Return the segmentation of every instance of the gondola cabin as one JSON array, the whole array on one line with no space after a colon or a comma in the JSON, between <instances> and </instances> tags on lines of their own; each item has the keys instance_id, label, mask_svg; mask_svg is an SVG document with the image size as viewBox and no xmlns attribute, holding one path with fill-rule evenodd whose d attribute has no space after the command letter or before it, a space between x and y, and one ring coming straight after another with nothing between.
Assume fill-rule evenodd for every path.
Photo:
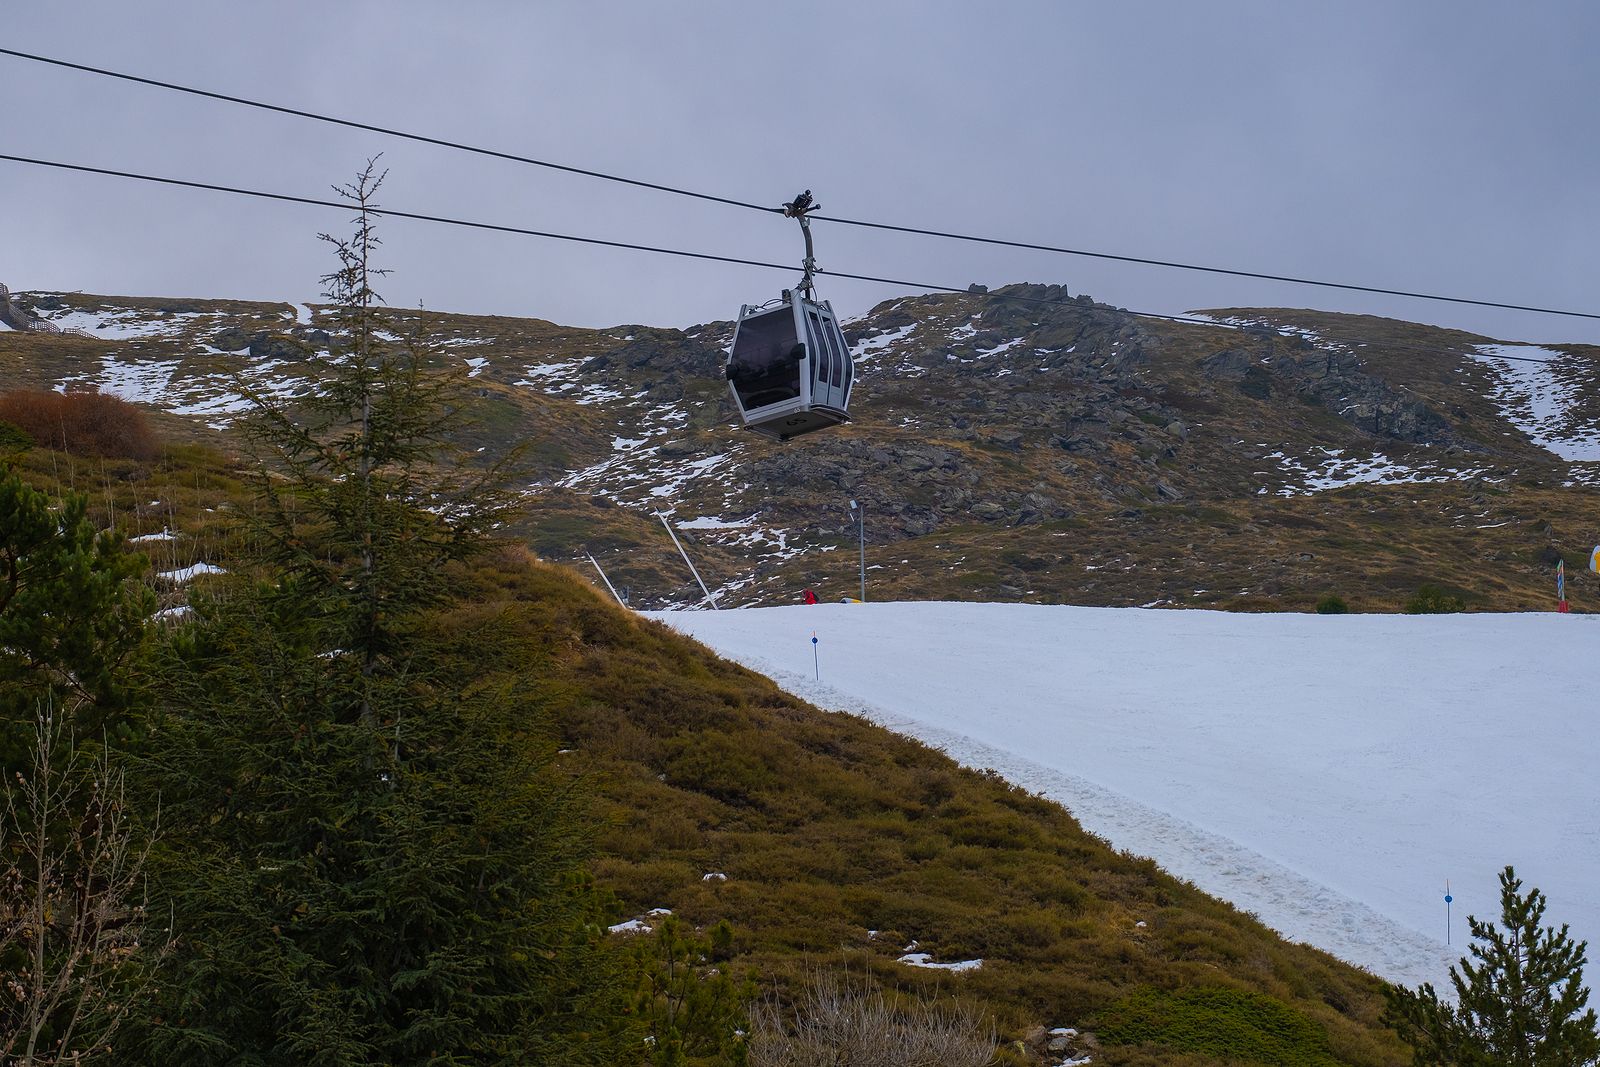
<instances>
[{"instance_id":1,"label":"gondola cabin","mask_svg":"<svg viewBox=\"0 0 1600 1067\"><path fill-rule=\"evenodd\" d=\"M808 300L796 290L784 290L775 306L742 306L726 368L730 391L747 429L780 441L849 421L848 402L853 373L852 357L829 302Z\"/></svg>"}]
</instances>

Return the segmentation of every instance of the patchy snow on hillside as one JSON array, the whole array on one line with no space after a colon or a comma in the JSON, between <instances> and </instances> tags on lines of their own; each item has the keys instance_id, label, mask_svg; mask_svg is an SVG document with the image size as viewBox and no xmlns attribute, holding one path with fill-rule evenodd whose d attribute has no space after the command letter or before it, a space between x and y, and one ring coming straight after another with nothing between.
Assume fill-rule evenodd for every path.
<instances>
[{"instance_id":1,"label":"patchy snow on hillside","mask_svg":"<svg viewBox=\"0 0 1600 1067\"><path fill-rule=\"evenodd\" d=\"M164 399L178 365L178 360L157 361L145 363L119 361L115 356L109 355L102 358L102 368L96 383L100 392L112 395L131 402L158 404Z\"/></svg>"},{"instance_id":2,"label":"patchy snow on hillside","mask_svg":"<svg viewBox=\"0 0 1600 1067\"><path fill-rule=\"evenodd\" d=\"M57 392L89 388L130 401L157 407L174 414L200 418L213 429L225 429L254 406L250 400L236 391L234 375L218 369L188 369L181 360L161 359L138 360L109 353L102 356L96 370L68 376L53 386ZM293 365L282 359L239 364L238 376L258 395L276 400L297 396L312 386L308 380L285 370Z\"/></svg>"},{"instance_id":3,"label":"patchy snow on hillside","mask_svg":"<svg viewBox=\"0 0 1600 1067\"><path fill-rule=\"evenodd\" d=\"M1468 940L1465 917L1498 915L1497 872L1508 863L1549 897L1549 919L1600 945L1600 731L1593 700L1600 683L1600 615L1329 616L948 603L870 603L655 615L824 708L861 714L1062 803L1090 830L1251 913L1293 940L1304 940L1394 981L1439 983ZM1455 895L1452 947L1446 948L1445 880ZM811 632L817 632L821 680L813 680Z\"/></svg>"},{"instance_id":4,"label":"patchy snow on hillside","mask_svg":"<svg viewBox=\"0 0 1600 1067\"><path fill-rule=\"evenodd\" d=\"M943 963L935 962L929 953L917 952L905 954L897 958L897 962L917 968L942 970L958 973L979 969L985 961L978 959Z\"/></svg>"},{"instance_id":5,"label":"patchy snow on hillside","mask_svg":"<svg viewBox=\"0 0 1600 1067\"><path fill-rule=\"evenodd\" d=\"M704 516L675 523L678 530L719 530L746 529L754 525L755 521L753 517L740 520L725 520L715 517Z\"/></svg>"},{"instance_id":6,"label":"patchy snow on hillside","mask_svg":"<svg viewBox=\"0 0 1600 1067\"><path fill-rule=\"evenodd\" d=\"M207 563L201 562L179 569L160 573L157 577L178 584L186 583L196 577L208 575L218 575L227 573L223 568Z\"/></svg>"},{"instance_id":7,"label":"patchy snow on hillside","mask_svg":"<svg viewBox=\"0 0 1600 1067\"><path fill-rule=\"evenodd\" d=\"M580 357L561 361L529 365L524 370L524 377L512 384L523 387L534 386L550 392L578 385L578 369L586 360Z\"/></svg>"},{"instance_id":8,"label":"patchy snow on hillside","mask_svg":"<svg viewBox=\"0 0 1600 1067\"><path fill-rule=\"evenodd\" d=\"M977 349L975 353L977 356L987 358L1002 354L1027 342L1027 337L1017 337L1000 343L989 349Z\"/></svg>"},{"instance_id":9,"label":"patchy snow on hillside","mask_svg":"<svg viewBox=\"0 0 1600 1067\"><path fill-rule=\"evenodd\" d=\"M852 347L852 360L858 363L866 362L884 350L894 347L907 338L917 329L917 323L911 323L894 330L858 341Z\"/></svg>"},{"instance_id":10,"label":"patchy snow on hillside","mask_svg":"<svg viewBox=\"0 0 1600 1067\"><path fill-rule=\"evenodd\" d=\"M254 406L248 399L236 393L223 391L191 402L184 403L168 408L174 414L200 418L212 429L224 429L232 423L235 417L248 412Z\"/></svg>"},{"instance_id":11,"label":"patchy snow on hillside","mask_svg":"<svg viewBox=\"0 0 1600 1067\"><path fill-rule=\"evenodd\" d=\"M1198 311L1187 311L1182 314L1185 319L1231 327L1239 331L1268 332L1281 336L1301 338L1315 347L1331 351L1351 351L1350 345L1330 340L1313 330L1257 317L1227 316L1216 316Z\"/></svg>"},{"instance_id":12,"label":"patchy snow on hillside","mask_svg":"<svg viewBox=\"0 0 1600 1067\"><path fill-rule=\"evenodd\" d=\"M1472 358L1493 368L1498 383L1491 395L1505 417L1537 445L1570 462L1600 462L1600 426L1592 420L1581 422L1573 414L1586 379L1577 378L1571 357L1560 351L1531 345L1497 344L1478 346ZM1547 360L1545 365L1523 360Z\"/></svg>"},{"instance_id":13,"label":"patchy snow on hillside","mask_svg":"<svg viewBox=\"0 0 1600 1067\"><path fill-rule=\"evenodd\" d=\"M1409 483L1454 482L1486 475L1485 468L1457 469L1427 461L1411 464L1401 463L1381 454L1366 456L1346 456L1343 449L1321 448L1305 458L1290 457L1280 451L1269 453L1263 458L1277 461L1278 472L1297 484L1277 490L1276 495L1287 497L1302 495L1363 483L1392 485ZM1269 490L1262 488L1258 493L1266 494Z\"/></svg>"},{"instance_id":14,"label":"patchy snow on hillside","mask_svg":"<svg viewBox=\"0 0 1600 1067\"><path fill-rule=\"evenodd\" d=\"M71 311L51 318L52 323L63 330L82 330L101 340L179 339L202 322L207 322L207 329L221 324L225 317L219 313L205 312L187 312L167 313L143 309L128 308L97 312Z\"/></svg>"},{"instance_id":15,"label":"patchy snow on hillside","mask_svg":"<svg viewBox=\"0 0 1600 1067\"><path fill-rule=\"evenodd\" d=\"M582 405L602 404L621 399L625 396L618 390L585 380L580 369L588 360L582 357L567 360L529 365L524 370L524 376L512 384L521 387L534 387L549 395L571 399Z\"/></svg>"},{"instance_id":16,"label":"patchy snow on hillside","mask_svg":"<svg viewBox=\"0 0 1600 1067\"><path fill-rule=\"evenodd\" d=\"M625 395L621 392L595 383L591 383L582 386L575 401L579 405L591 405L605 403L620 399Z\"/></svg>"}]
</instances>

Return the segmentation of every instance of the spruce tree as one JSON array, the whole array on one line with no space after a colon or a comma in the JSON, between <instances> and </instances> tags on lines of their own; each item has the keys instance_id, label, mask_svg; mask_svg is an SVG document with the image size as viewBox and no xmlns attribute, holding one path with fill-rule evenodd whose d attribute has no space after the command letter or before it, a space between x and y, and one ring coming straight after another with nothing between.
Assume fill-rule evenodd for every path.
<instances>
[{"instance_id":1,"label":"spruce tree","mask_svg":"<svg viewBox=\"0 0 1600 1067\"><path fill-rule=\"evenodd\" d=\"M146 1046L151 1061L199 1064L605 1064L617 1062L626 1041L626 985L603 939L599 898L583 874L589 827L568 783L553 771L554 745L540 729L538 680L492 670L497 657L495 620L463 609L452 593L453 572L489 547L505 509L495 470L471 466L447 444L463 413L460 380L428 370L426 351L386 340L373 289L371 198L381 181L370 166L346 192L358 209L353 239L333 241L341 267L326 279L337 325L326 381L291 408L263 401L254 439L262 456L252 584L210 604L178 645L176 686L159 759L166 808L190 830L182 848L167 855L162 884L178 917L180 947Z\"/></svg>"},{"instance_id":2,"label":"spruce tree","mask_svg":"<svg viewBox=\"0 0 1600 1067\"><path fill-rule=\"evenodd\" d=\"M1469 955L1450 971L1456 1003L1441 1000L1429 983L1416 990L1388 987L1386 1019L1415 1050L1414 1064L1424 1067L1589 1067L1600 1061L1600 1041L1594 1009L1584 1010L1590 992L1583 984L1586 942L1573 942L1564 923L1559 929L1542 925L1547 901L1537 888L1525 894L1510 865L1500 874L1501 914L1499 927L1469 917L1473 940Z\"/></svg>"},{"instance_id":3,"label":"spruce tree","mask_svg":"<svg viewBox=\"0 0 1600 1067\"><path fill-rule=\"evenodd\" d=\"M103 1054L122 1019L142 997L143 982L160 953L161 934L144 920L141 870L150 835L135 828L122 788L125 748L138 736L134 726L154 596L138 579L148 565L114 534L99 531L87 516L87 498L75 493L58 500L26 484L14 470L0 475L0 798L0 1062L21 1064L85 1063Z\"/></svg>"},{"instance_id":4,"label":"spruce tree","mask_svg":"<svg viewBox=\"0 0 1600 1067\"><path fill-rule=\"evenodd\" d=\"M154 596L138 579L148 566L143 557L127 552L124 541L113 533L99 531L87 516L87 498L74 492L58 500L26 484L16 471L0 472L0 712L5 728L0 740L0 758L8 771L32 767L38 710L46 705L62 716L68 730L85 743L131 740L130 710L139 688L139 661L148 646L147 618L154 609Z\"/></svg>"}]
</instances>

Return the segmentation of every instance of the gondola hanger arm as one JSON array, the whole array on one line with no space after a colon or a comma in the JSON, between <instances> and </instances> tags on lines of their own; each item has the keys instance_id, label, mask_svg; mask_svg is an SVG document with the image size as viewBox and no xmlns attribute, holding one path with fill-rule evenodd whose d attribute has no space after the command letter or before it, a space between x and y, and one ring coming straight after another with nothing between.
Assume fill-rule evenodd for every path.
<instances>
[{"instance_id":1,"label":"gondola hanger arm","mask_svg":"<svg viewBox=\"0 0 1600 1067\"><path fill-rule=\"evenodd\" d=\"M820 205L815 202L811 191L807 188L790 202L783 205L782 211L785 216L797 219L801 227L805 243L805 257L803 261L803 276L798 288L807 300L814 297L814 278L817 268L814 256L813 241L809 225L809 213L820 209Z\"/></svg>"}]
</instances>

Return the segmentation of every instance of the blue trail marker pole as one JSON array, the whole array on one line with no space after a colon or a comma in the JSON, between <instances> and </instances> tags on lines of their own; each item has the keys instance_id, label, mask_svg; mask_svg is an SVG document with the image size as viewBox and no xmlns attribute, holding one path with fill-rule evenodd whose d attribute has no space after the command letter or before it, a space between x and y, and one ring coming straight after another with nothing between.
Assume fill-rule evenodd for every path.
<instances>
[{"instance_id":1,"label":"blue trail marker pole","mask_svg":"<svg viewBox=\"0 0 1600 1067\"><path fill-rule=\"evenodd\" d=\"M1453 898L1449 889L1449 883L1447 879L1446 890L1443 901L1446 903L1447 919L1447 947L1451 942L1451 935L1450 908Z\"/></svg>"},{"instance_id":2,"label":"blue trail marker pole","mask_svg":"<svg viewBox=\"0 0 1600 1067\"><path fill-rule=\"evenodd\" d=\"M815 678L820 681L820 666L817 647L818 645L818 638L814 630L810 640L813 647Z\"/></svg>"}]
</instances>

